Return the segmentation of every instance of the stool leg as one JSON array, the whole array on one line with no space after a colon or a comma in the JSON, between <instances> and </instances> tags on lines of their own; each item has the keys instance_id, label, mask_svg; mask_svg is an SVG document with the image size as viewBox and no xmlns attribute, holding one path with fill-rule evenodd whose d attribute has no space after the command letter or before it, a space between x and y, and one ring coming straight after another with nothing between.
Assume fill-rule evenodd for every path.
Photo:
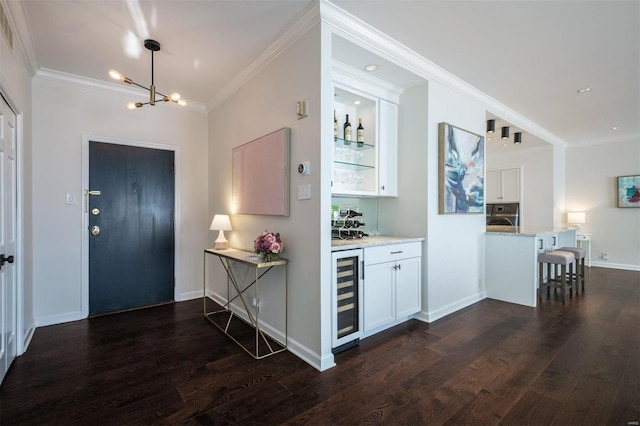
<instances>
[{"instance_id":1,"label":"stool leg","mask_svg":"<svg viewBox=\"0 0 640 426\"><path fill-rule=\"evenodd\" d=\"M539 262L539 282L538 295L540 296L542 295L542 291L544 287L543 267L543 263Z\"/></svg>"},{"instance_id":2,"label":"stool leg","mask_svg":"<svg viewBox=\"0 0 640 426\"><path fill-rule=\"evenodd\" d=\"M550 297L551 272L551 265L549 264L547 264L547 296Z\"/></svg>"},{"instance_id":3,"label":"stool leg","mask_svg":"<svg viewBox=\"0 0 640 426\"><path fill-rule=\"evenodd\" d=\"M570 295L572 298L573 294L574 282L576 282L574 278L574 263L570 263L569 266L569 275L568 273L569 280L568 284L570 292ZM577 294L577 288L576 290L576 296Z\"/></svg>"},{"instance_id":4,"label":"stool leg","mask_svg":"<svg viewBox=\"0 0 640 426\"><path fill-rule=\"evenodd\" d=\"M586 256L581 259L580 269L581 267L581 280L582 290L584 294L585 288L585 280L586 282L585 273L585 266Z\"/></svg>"},{"instance_id":5,"label":"stool leg","mask_svg":"<svg viewBox=\"0 0 640 426\"><path fill-rule=\"evenodd\" d=\"M561 288L563 304L565 302L566 284L566 265L562 265L561 268Z\"/></svg>"},{"instance_id":6,"label":"stool leg","mask_svg":"<svg viewBox=\"0 0 640 426\"><path fill-rule=\"evenodd\" d=\"M579 263L579 259L576 259L574 269L575 267L575 286L576 294L577 296L579 292L579 288L581 280L581 273Z\"/></svg>"}]
</instances>

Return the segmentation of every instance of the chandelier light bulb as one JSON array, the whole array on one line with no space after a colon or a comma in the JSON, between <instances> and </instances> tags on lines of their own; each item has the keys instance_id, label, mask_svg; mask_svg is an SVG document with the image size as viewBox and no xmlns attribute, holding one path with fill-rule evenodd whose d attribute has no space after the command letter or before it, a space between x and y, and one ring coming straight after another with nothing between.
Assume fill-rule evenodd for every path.
<instances>
[{"instance_id":1,"label":"chandelier light bulb","mask_svg":"<svg viewBox=\"0 0 640 426\"><path fill-rule=\"evenodd\" d=\"M110 70L109 73L110 77L115 80L125 81L123 79L123 77L118 71L114 70Z\"/></svg>"},{"instance_id":2,"label":"chandelier light bulb","mask_svg":"<svg viewBox=\"0 0 640 426\"><path fill-rule=\"evenodd\" d=\"M179 101L181 97L179 93L175 92L170 95L169 96L170 100L174 102L178 102Z\"/></svg>"},{"instance_id":3,"label":"chandelier light bulb","mask_svg":"<svg viewBox=\"0 0 640 426\"><path fill-rule=\"evenodd\" d=\"M186 101L185 101L181 99L178 102L177 101L178 105L182 106L186 106Z\"/></svg>"},{"instance_id":4,"label":"chandelier light bulb","mask_svg":"<svg viewBox=\"0 0 640 426\"><path fill-rule=\"evenodd\" d=\"M127 104L127 108L130 110L136 109L136 104L134 102L130 102Z\"/></svg>"}]
</instances>

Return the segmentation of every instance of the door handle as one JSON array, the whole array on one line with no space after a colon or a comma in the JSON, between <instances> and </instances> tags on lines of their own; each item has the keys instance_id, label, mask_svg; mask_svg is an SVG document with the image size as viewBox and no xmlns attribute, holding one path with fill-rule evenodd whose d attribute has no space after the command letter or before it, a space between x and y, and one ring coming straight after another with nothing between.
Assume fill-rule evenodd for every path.
<instances>
[{"instance_id":1,"label":"door handle","mask_svg":"<svg viewBox=\"0 0 640 426\"><path fill-rule=\"evenodd\" d=\"M94 225L91 229L91 231L92 235L96 236L100 233L100 229L99 227Z\"/></svg>"},{"instance_id":2,"label":"door handle","mask_svg":"<svg viewBox=\"0 0 640 426\"><path fill-rule=\"evenodd\" d=\"M88 210L89 200L89 195L92 195L97 196L101 195L101 191L99 190L87 190L89 189L85 190L85 214Z\"/></svg>"},{"instance_id":3,"label":"door handle","mask_svg":"<svg viewBox=\"0 0 640 426\"><path fill-rule=\"evenodd\" d=\"M14 262L14 256L12 255L5 257L5 254L1 254L0 257L0 270L4 264L7 263L13 264Z\"/></svg>"}]
</instances>

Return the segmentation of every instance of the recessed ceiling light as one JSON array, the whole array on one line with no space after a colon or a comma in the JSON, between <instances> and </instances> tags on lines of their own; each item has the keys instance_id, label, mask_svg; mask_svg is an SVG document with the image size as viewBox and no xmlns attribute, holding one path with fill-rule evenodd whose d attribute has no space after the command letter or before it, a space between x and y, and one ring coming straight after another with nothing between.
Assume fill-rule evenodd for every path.
<instances>
[{"instance_id":1,"label":"recessed ceiling light","mask_svg":"<svg viewBox=\"0 0 640 426\"><path fill-rule=\"evenodd\" d=\"M354 101L355 106L356 105L359 105L361 102L358 100Z\"/></svg>"},{"instance_id":2,"label":"recessed ceiling light","mask_svg":"<svg viewBox=\"0 0 640 426\"><path fill-rule=\"evenodd\" d=\"M614 131L619 129L621 127L617 126L613 126L612 128L611 126L611 130L615 130Z\"/></svg>"},{"instance_id":3,"label":"recessed ceiling light","mask_svg":"<svg viewBox=\"0 0 640 426\"><path fill-rule=\"evenodd\" d=\"M373 64L372 64L365 66L365 70L369 72L372 72L377 70L377 65Z\"/></svg>"},{"instance_id":4,"label":"recessed ceiling light","mask_svg":"<svg viewBox=\"0 0 640 426\"><path fill-rule=\"evenodd\" d=\"M587 87L576 90L578 91L576 92L580 94L583 93L587 93L591 91L592 91L592 87Z\"/></svg>"}]
</instances>

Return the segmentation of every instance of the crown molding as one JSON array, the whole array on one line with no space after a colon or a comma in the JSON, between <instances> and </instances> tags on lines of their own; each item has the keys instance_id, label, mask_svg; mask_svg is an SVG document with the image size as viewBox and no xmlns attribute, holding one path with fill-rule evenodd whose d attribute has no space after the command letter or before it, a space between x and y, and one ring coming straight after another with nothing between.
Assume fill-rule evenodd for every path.
<instances>
[{"instance_id":1,"label":"crown molding","mask_svg":"<svg viewBox=\"0 0 640 426\"><path fill-rule=\"evenodd\" d=\"M435 81L475 102L519 128L549 143L563 147L567 145L566 141L548 131L514 110L447 71L358 18L350 14L327 0L320 0L321 21L331 27L332 32L388 60L429 81Z\"/></svg>"},{"instance_id":2,"label":"crown molding","mask_svg":"<svg viewBox=\"0 0 640 426\"><path fill-rule=\"evenodd\" d=\"M44 68L40 68L35 75L33 79L38 79L89 89L124 95L134 99L143 101L148 100L148 94L140 89L136 89L127 85L107 82ZM187 100L186 106L180 106L172 102L168 106L200 112L206 112L205 104L198 102L192 102Z\"/></svg>"},{"instance_id":3,"label":"crown molding","mask_svg":"<svg viewBox=\"0 0 640 426\"><path fill-rule=\"evenodd\" d=\"M14 42L16 42L22 54L29 75L33 78L39 68L36 57L35 50L27 17L24 7L23 1L12 1L0 0L9 20L9 23L14 31ZM14 44L14 54L16 50L16 46Z\"/></svg>"},{"instance_id":4,"label":"crown molding","mask_svg":"<svg viewBox=\"0 0 640 426\"><path fill-rule=\"evenodd\" d=\"M314 1L309 7L302 12L301 16L297 19L253 62L232 80L213 98L205 103L208 111L213 110L232 94L241 87L276 58L291 45L305 34L317 24L320 22L320 11L318 2Z\"/></svg>"}]
</instances>

